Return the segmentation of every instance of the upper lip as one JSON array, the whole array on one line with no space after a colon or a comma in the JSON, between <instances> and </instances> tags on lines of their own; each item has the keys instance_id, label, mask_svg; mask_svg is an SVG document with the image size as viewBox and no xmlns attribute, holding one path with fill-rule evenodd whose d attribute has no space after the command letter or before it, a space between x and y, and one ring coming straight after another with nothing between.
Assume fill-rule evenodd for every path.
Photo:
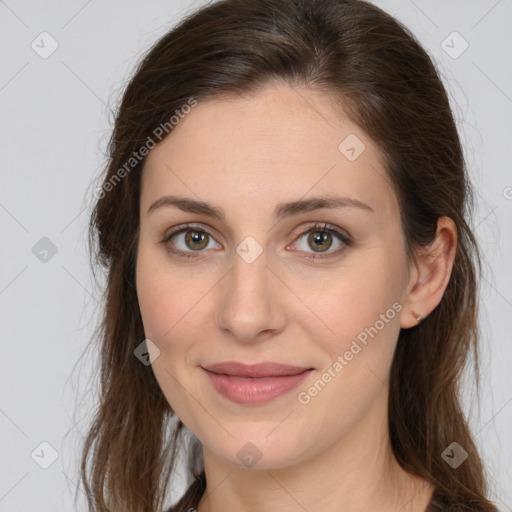
<instances>
[{"instance_id":1,"label":"upper lip","mask_svg":"<svg viewBox=\"0 0 512 512\"><path fill-rule=\"evenodd\" d=\"M259 378L268 377L284 376L297 375L313 368L295 366L271 362L262 363L249 365L234 361L230 362L224 362L210 365L202 368L208 371L219 374L224 374L233 376Z\"/></svg>"}]
</instances>

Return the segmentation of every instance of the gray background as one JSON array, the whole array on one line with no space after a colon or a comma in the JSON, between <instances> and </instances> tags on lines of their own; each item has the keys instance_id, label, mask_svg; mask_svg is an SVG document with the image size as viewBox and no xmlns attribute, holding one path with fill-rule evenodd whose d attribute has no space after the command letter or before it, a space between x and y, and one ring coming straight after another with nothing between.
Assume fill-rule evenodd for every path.
<instances>
[{"instance_id":1,"label":"gray background","mask_svg":"<svg viewBox=\"0 0 512 512\"><path fill-rule=\"evenodd\" d=\"M126 80L138 58L185 13L205 2L151 0L144 2L110 0L29 2L25 0L0 1L0 129L1 151L0 226L1 232L0 303L2 335L0 365L0 511L74 511L73 497L78 480L77 451L91 415L91 392L88 379L96 364L95 354L88 352L80 359L99 316L100 288L94 282L88 260L86 230L93 190L102 167L114 109ZM481 293L482 362L483 376L480 407L470 386L463 396L475 436L489 471L492 496L503 511L512 511L512 348L509 320L512 316L512 180L510 151L512 130L512 0L457 0L430 2L426 0L383 0L375 2L407 25L420 40L437 63L449 92L465 147L469 168L479 196L473 222L486 260ZM39 35L46 30L59 46L53 54L42 59L41 53L51 50L51 38ZM173 502L184 485L178 482ZM80 510L86 510L81 493Z\"/></svg>"}]
</instances>

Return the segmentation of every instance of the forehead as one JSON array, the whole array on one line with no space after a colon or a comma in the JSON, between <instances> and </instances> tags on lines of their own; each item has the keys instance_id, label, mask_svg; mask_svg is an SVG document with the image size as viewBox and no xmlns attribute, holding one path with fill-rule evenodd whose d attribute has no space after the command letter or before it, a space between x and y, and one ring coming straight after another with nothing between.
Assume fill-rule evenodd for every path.
<instances>
[{"instance_id":1,"label":"forehead","mask_svg":"<svg viewBox=\"0 0 512 512\"><path fill-rule=\"evenodd\" d=\"M369 204L383 214L395 215L398 211L398 205L383 163L379 148L341 109L330 97L302 88L273 84L250 96L221 98L202 100L183 117L168 136L149 153L144 166L141 205L141 209L147 210L149 204L164 194L181 194L233 207L239 212L261 205L273 205L284 200L295 200L311 195L334 194L349 196Z\"/></svg>"}]
</instances>

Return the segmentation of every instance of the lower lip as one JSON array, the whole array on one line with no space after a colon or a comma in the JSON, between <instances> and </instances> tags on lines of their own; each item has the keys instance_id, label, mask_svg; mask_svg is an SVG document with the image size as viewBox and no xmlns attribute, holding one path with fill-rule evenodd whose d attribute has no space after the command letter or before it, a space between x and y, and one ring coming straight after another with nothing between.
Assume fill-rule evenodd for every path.
<instances>
[{"instance_id":1,"label":"lower lip","mask_svg":"<svg viewBox=\"0 0 512 512\"><path fill-rule=\"evenodd\" d=\"M280 396L290 390L298 386L314 370L307 370L299 374L287 376L256 378L237 377L223 374L218 374L205 370L213 385L217 392L226 398L234 402L242 404L260 404L265 403Z\"/></svg>"}]
</instances>

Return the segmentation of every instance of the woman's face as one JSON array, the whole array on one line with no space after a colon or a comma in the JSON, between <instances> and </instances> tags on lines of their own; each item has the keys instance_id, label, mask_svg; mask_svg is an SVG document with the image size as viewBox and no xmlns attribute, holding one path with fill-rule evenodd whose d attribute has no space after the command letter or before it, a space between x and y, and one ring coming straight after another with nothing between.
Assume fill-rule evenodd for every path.
<instances>
[{"instance_id":1,"label":"woman's face","mask_svg":"<svg viewBox=\"0 0 512 512\"><path fill-rule=\"evenodd\" d=\"M397 200L388 180L377 146L326 98L307 89L280 85L269 86L251 98L200 101L147 157L142 184L136 284L146 337L161 351L151 367L172 409L211 454L232 464L270 468L285 467L346 443L385 428L388 375L398 334L406 312L404 302L413 285L407 262ZM262 369L264 377L236 377L237 369L216 369L232 376L213 374L204 368L227 361L245 364L272 363L301 367L302 375L269 377L270 366ZM331 207L312 201L316 198L342 199ZM181 207L161 199L166 196L188 200ZM187 229L162 242L173 228Z\"/></svg>"}]
</instances>

